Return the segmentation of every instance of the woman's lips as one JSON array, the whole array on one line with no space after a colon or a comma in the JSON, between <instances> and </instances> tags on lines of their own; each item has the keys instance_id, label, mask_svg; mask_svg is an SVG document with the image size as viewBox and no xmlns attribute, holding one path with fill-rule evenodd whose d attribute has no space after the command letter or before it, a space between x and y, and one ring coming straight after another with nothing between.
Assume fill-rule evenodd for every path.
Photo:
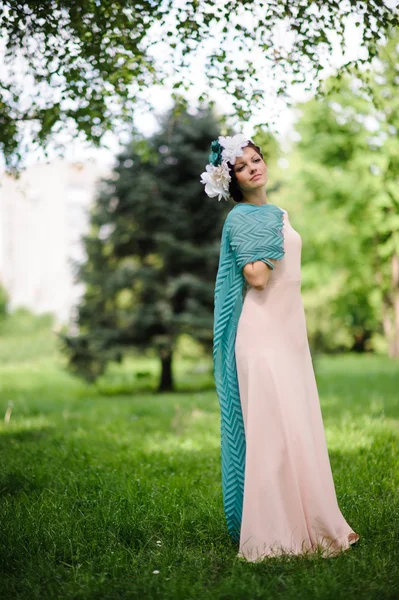
<instances>
[{"instance_id":1,"label":"woman's lips","mask_svg":"<svg viewBox=\"0 0 399 600\"><path fill-rule=\"evenodd\" d=\"M261 174L259 174L255 175L255 176L251 178L251 180L258 179L256 178L261 177Z\"/></svg>"}]
</instances>

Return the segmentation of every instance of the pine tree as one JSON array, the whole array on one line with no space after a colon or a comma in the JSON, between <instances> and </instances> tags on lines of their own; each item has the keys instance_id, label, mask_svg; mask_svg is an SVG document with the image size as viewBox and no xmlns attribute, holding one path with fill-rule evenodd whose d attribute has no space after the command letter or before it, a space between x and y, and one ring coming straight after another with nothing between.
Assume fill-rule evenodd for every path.
<instances>
[{"instance_id":1,"label":"pine tree","mask_svg":"<svg viewBox=\"0 0 399 600\"><path fill-rule=\"evenodd\" d=\"M77 311L77 335L62 334L63 345L69 356L69 366L75 373L92 381L103 373L109 361L121 361L124 354L133 347L141 351L154 347L163 365L158 391L174 390L172 364L173 354L178 336L183 333L189 334L210 351L212 344L214 286L219 255L220 235L224 219L231 206L225 202L206 196L199 177L208 161L210 144L219 134L217 121L209 109L202 108L195 116L184 111L176 119L173 109L161 119L159 132L147 139L134 136L130 144L118 157L113 177L105 181L92 211L90 234L84 238L87 261L78 268L78 279L85 284L85 292Z\"/></svg>"}]
</instances>

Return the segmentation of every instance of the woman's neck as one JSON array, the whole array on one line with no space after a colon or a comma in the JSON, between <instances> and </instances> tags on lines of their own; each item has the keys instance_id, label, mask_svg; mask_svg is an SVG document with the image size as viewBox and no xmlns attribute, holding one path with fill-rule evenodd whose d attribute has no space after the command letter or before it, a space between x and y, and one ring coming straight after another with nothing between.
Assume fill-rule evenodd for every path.
<instances>
[{"instance_id":1,"label":"woman's neck","mask_svg":"<svg viewBox=\"0 0 399 600\"><path fill-rule=\"evenodd\" d=\"M261 187L250 192L245 192L242 202L251 204L260 205L268 204L266 191L265 187Z\"/></svg>"}]
</instances>

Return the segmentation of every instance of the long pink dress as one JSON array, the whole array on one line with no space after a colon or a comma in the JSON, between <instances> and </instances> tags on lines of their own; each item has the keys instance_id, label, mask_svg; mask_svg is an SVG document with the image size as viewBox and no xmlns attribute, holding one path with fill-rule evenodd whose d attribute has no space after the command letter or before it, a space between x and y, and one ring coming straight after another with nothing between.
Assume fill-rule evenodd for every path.
<instances>
[{"instance_id":1,"label":"long pink dress","mask_svg":"<svg viewBox=\"0 0 399 600\"><path fill-rule=\"evenodd\" d=\"M301 261L302 237L291 227L287 210L284 214L284 257L276 262L265 289L261 291L251 287L247 291L237 329L235 348L237 371L246 440L246 455L243 508L238 557L253 561L282 554L303 554L320 550L322 557L333 556L346 549L360 538L345 520L338 506L327 447L318 393L308 341L304 309L301 294Z\"/></svg>"}]
</instances>

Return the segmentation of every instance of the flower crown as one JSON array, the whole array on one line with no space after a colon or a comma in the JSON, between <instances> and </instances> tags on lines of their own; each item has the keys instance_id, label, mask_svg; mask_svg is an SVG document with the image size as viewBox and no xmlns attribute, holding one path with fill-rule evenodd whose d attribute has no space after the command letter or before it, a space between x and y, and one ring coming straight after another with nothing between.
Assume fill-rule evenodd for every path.
<instances>
[{"instance_id":1,"label":"flower crown","mask_svg":"<svg viewBox=\"0 0 399 600\"><path fill-rule=\"evenodd\" d=\"M210 197L218 196L219 202L222 197L226 200L229 198L229 185L231 178L227 162L234 165L237 157L243 155L243 148L248 145L249 139L242 134L237 134L231 137L225 137L219 136L217 140L212 141L211 146L211 152L209 156L210 164L206 165L206 171L201 174L201 183L205 184L205 192Z\"/></svg>"}]
</instances>

